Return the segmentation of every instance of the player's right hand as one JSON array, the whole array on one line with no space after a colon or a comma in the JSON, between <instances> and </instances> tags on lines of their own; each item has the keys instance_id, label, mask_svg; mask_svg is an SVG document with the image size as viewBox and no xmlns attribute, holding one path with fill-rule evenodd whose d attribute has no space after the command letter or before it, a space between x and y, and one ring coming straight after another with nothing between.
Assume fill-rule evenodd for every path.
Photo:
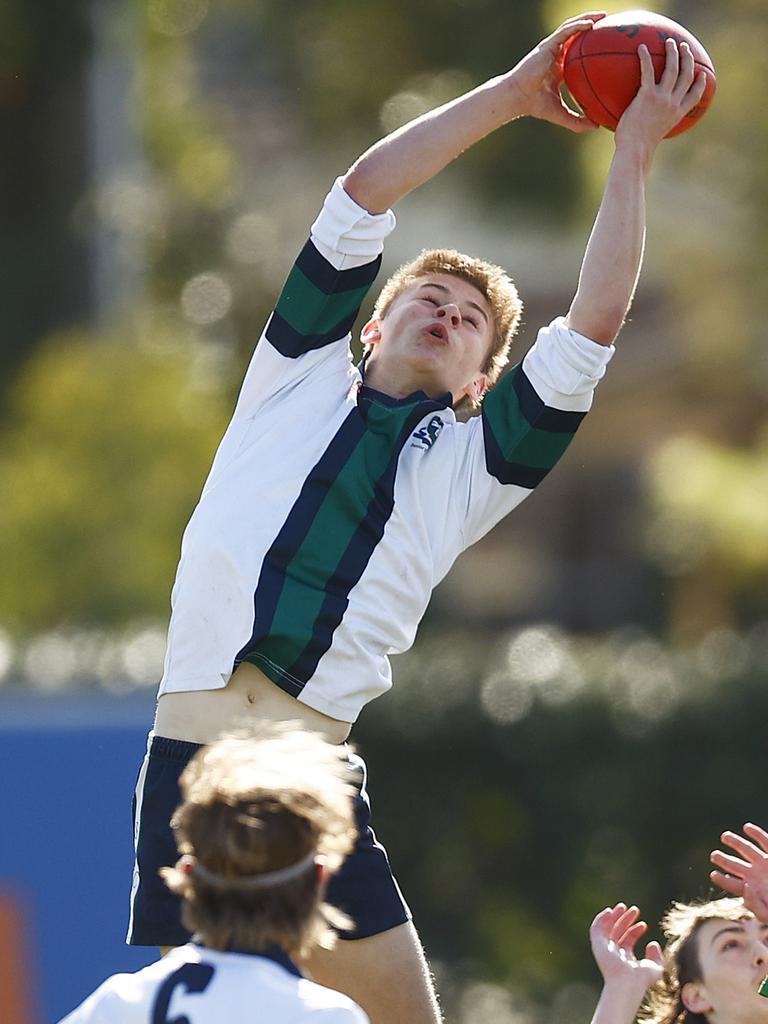
<instances>
[{"instance_id":1,"label":"player's right hand","mask_svg":"<svg viewBox=\"0 0 768 1024\"><path fill-rule=\"evenodd\" d=\"M656 941L647 943L643 957L637 958L634 947L647 929L646 922L639 920L639 908L619 903L600 912L593 921L590 930L590 938L593 955L607 985L619 986L623 989L632 990L640 1000L647 988L662 977L663 971L663 955L659 945Z\"/></svg>"},{"instance_id":2,"label":"player's right hand","mask_svg":"<svg viewBox=\"0 0 768 1024\"><path fill-rule=\"evenodd\" d=\"M768 831L752 823L746 823L743 828L746 838L728 830L721 835L722 843L736 853L738 857L720 850L712 851L710 859L719 870L713 870L710 874L711 881L732 895L743 898L745 904L761 922L768 924Z\"/></svg>"},{"instance_id":3,"label":"player's right hand","mask_svg":"<svg viewBox=\"0 0 768 1024\"><path fill-rule=\"evenodd\" d=\"M576 132L592 130L599 127L584 115L570 108L564 101L560 91L563 79L561 60L563 47L569 38L589 29L606 15L604 11L584 13L567 19L552 33L544 39L516 65L510 74L510 80L516 92L521 114L528 115L560 125Z\"/></svg>"}]
</instances>

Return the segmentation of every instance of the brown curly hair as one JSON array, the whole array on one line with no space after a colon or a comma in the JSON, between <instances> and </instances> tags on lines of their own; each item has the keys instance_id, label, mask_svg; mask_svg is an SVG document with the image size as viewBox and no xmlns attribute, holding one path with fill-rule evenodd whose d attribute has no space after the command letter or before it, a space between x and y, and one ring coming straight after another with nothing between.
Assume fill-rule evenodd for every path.
<instances>
[{"instance_id":1,"label":"brown curly hair","mask_svg":"<svg viewBox=\"0 0 768 1024\"><path fill-rule=\"evenodd\" d=\"M698 946L698 933L705 922L712 920L741 921L753 917L740 898L727 897L698 903L673 903L660 924L667 941L665 948L665 970L662 979L650 988L638 1018L642 1024L707 1024L706 1014L689 1011L682 1002L682 990L687 983L702 980Z\"/></svg>"}]
</instances>

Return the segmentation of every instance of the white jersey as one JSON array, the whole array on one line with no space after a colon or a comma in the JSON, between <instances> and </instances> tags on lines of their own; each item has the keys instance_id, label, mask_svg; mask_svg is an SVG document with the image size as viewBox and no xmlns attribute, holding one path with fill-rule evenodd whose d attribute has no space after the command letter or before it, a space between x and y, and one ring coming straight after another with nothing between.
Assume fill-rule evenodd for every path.
<instances>
[{"instance_id":1,"label":"white jersey","mask_svg":"<svg viewBox=\"0 0 768 1024\"><path fill-rule=\"evenodd\" d=\"M587 410L613 351L569 330L560 319L540 331L532 351L486 395L481 416L457 423L450 394L431 399L421 391L397 401L366 386L362 369L353 366L348 342L357 311L378 270L384 237L394 228L394 214L371 215L357 205L336 182L291 273L251 361L233 417L185 534L173 594L168 646L160 692L223 688L239 662L251 661L284 690L317 711L353 723L364 705L392 685L388 656L410 648L432 592L459 555L530 494L563 453Z\"/></svg>"},{"instance_id":2,"label":"white jersey","mask_svg":"<svg viewBox=\"0 0 768 1024\"><path fill-rule=\"evenodd\" d=\"M303 978L288 958L278 953L274 956L219 952L191 943L172 951L162 959L134 974L118 974L107 980L80 1006L62 1020L59 1024L170 1024L182 1020L190 1024L340 1024L368 1024L368 1017L350 998Z\"/></svg>"}]
</instances>

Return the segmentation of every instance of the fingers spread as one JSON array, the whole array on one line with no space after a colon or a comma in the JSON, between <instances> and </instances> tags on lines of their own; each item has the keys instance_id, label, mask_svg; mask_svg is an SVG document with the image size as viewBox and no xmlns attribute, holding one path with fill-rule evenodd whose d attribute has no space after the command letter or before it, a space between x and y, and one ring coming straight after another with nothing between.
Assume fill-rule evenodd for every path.
<instances>
[{"instance_id":1,"label":"fingers spread","mask_svg":"<svg viewBox=\"0 0 768 1024\"><path fill-rule=\"evenodd\" d=\"M743 889L743 898L746 906L764 923L768 923L766 919L768 916L768 903L765 890L756 889L748 882L744 882Z\"/></svg>"},{"instance_id":2,"label":"fingers spread","mask_svg":"<svg viewBox=\"0 0 768 1024\"><path fill-rule=\"evenodd\" d=\"M747 860L752 861L761 861L766 859L766 853L752 842L736 833L729 831L725 831L721 836L722 842L738 853Z\"/></svg>"},{"instance_id":3,"label":"fingers spread","mask_svg":"<svg viewBox=\"0 0 768 1024\"><path fill-rule=\"evenodd\" d=\"M673 94L678 101L682 99L689 90L694 81L695 73L695 63L692 51L686 42L682 42L679 48L680 64L678 77L674 87Z\"/></svg>"},{"instance_id":4,"label":"fingers spread","mask_svg":"<svg viewBox=\"0 0 768 1024\"><path fill-rule=\"evenodd\" d=\"M648 47L644 44L640 44L637 51L640 63L641 83L641 88L655 84L655 79L653 63Z\"/></svg>"},{"instance_id":5,"label":"fingers spread","mask_svg":"<svg viewBox=\"0 0 768 1024\"><path fill-rule=\"evenodd\" d=\"M745 884L743 880L716 870L710 872L710 880L717 886L732 895L740 897L743 896Z\"/></svg>"},{"instance_id":6,"label":"fingers spread","mask_svg":"<svg viewBox=\"0 0 768 1024\"><path fill-rule=\"evenodd\" d=\"M659 84L666 90L671 91L677 82L679 74L680 62L680 58L678 48L674 39L668 38L665 44L665 66Z\"/></svg>"},{"instance_id":7,"label":"fingers spread","mask_svg":"<svg viewBox=\"0 0 768 1024\"><path fill-rule=\"evenodd\" d=\"M750 863L729 855L719 850L714 850L710 856L710 861L718 867L727 871L739 877L743 877L749 870L751 866Z\"/></svg>"},{"instance_id":8,"label":"fingers spread","mask_svg":"<svg viewBox=\"0 0 768 1024\"><path fill-rule=\"evenodd\" d=\"M627 908L615 918L611 931L610 936L618 945L622 945L622 938L628 930L634 926L639 916L639 909L634 905Z\"/></svg>"},{"instance_id":9,"label":"fingers spread","mask_svg":"<svg viewBox=\"0 0 768 1024\"><path fill-rule=\"evenodd\" d=\"M605 12L592 12L574 17L563 22L548 38L550 43L559 45L572 36L589 29L601 19L605 16Z\"/></svg>"},{"instance_id":10,"label":"fingers spread","mask_svg":"<svg viewBox=\"0 0 768 1024\"><path fill-rule=\"evenodd\" d=\"M644 921L640 921L627 929L620 938L617 943L620 948L628 952L632 952L636 943L647 930L648 926Z\"/></svg>"},{"instance_id":11,"label":"fingers spread","mask_svg":"<svg viewBox=\"0 0 768 1024\"><path fill-rule=\"evenodd\" d=\"M611 907L606 908L596 915L592 923L590 930L590 934L594 937L599 936L607 939L610 937L615 922L626 910L626 906L623 902Z\"/></svg>"},{"instance_id":12,"label":"fingers spread","mask_svg":"<svg viewBox=\"0 0 768 1024\"><path fill-rule=\"evenodd\" d=\"M662 966L664 965L664 958L662 950L658 942L654 940L646 945L645 957Z\"/></svg>"},{"instance_id":13,"label":"fingers spread","mask_svg":"<svg viewBox=\"0 0 768 1024\"><path fill-rule=\"evenodd\" d=\"M768 832L759 826L749 822L744 824L744 832L755 842L759 845L764 852L768 853Z\"/></svg>"}]
</instances>

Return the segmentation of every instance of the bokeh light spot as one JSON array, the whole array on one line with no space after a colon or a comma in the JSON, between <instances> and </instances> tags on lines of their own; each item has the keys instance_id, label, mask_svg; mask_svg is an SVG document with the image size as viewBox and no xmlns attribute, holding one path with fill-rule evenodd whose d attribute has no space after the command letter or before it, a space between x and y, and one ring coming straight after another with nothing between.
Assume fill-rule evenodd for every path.
<instances>
[{"instance_id":1,"label":"bokeh light spot","mask_svg":"<svg viewBox=\"0 0 768 1024\"><path fill-rule=\"evenodd\" d=\"M149 22L153 29L167 36L178 37L186 35L196 30L201 24L207 15L209 6L208 0L149 0L147 11Z\"/></svg>"},{"instance_id":2,"label":"bokeh light spot","mask_svg":"<svg viewBox=\"0 0 768 1024\"><path fill-rule=\"evenodd\" d=\"M227 281L219 273L205 272L192 278L185 284L181 294L181 306L183 314L188 321L200 325L209 325L222 319L230 310L233 298L231 289Z\"/></svg>"}]
</instances>

